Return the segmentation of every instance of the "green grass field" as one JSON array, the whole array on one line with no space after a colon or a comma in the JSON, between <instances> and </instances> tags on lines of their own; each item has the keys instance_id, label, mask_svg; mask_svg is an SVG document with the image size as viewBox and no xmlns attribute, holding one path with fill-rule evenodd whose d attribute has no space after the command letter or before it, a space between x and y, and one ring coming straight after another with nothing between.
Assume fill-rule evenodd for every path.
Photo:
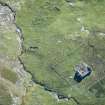
<instances>
[{"instance_id":1,"label":"green grass field","mask_svg":"<svg viewBox=\"0 0 105 105\"><path fill-rule=\"evenodd\" d=\"M31 73L33 77L33 80L53 90L65 95L75 97L79 101L80 105L104 105L105 95L105 84L104 80L105 70L104 72L105 64L104 60L105 56L104 52L105 50L105 28L104 30L105 24L105 0L74 0L72 5L64 0L22 0L25 2L20 4L20 9L17 9L16 14L16 22L18 26L22 29L24 40L23 44L25 48L23 54L20 56L25 66L27 71ZM48 92L42 89L38 86L39 87L34 87L28 90L28 92L24 98L24 102L23 105L72 105L72 101L62 102L58 102L50 96ZM76 83L71 76L73 77L75 72L74 69L75 65L80 63L84 62L91 66L93 70L92 75L83 80L81 83ZM13 37L11 42L6 41L9 46L0 52L4 52L8 50L7 54L12 55L17 55L17 44L15 37L13 33L7 33ZM78 104L73 101L73 105ZM10 4L14 1L12 0L9 2ZM15 43L13 45L10 43Z\"/></svg>"},{"instance_id":2,"label":"green grass field","mask_svg":"<svg viewBox=\"0 0 105 105\"><path fill-rule=\"evenodd\" d=\"M5 87L5 86L2 85L2 83L0 83L0 104L3 105L11 105L12 104L12 100L10 95L8 91Z\"/></svg>"},{"instance_id":3,"label":"green grass field","mask_svg":"<svg viewBox=\"0 0 105 105\"><path fill-rule=\"evenodd\" d=\"M6 68L4 68L0 70L0 73L1 77L2 77L14 83L17 83L15 82L19 79L18 78L17 74L13 71Z\"/></svg>"},{"instance_id":4,"label":"green grass field","mask_svg":"<svg viewBox=\"0 0 105 105\"><path fill-rule=\"evenodd\" d=\"M101 36L100 33L104 33L105 22L103 21L105 20L104 15L105 17L104 10L105 10L104 6L104 0L103 1L95 0L91 1L79 0L74 2L75 4L74 6L70 6L66 1L62 0L37 0L33 0L29 2L26 0L24 5L22 5L22 9L19 11L17 11L17 22L21 28L22 28L25 40L24 41L24 45L26 49L26 50L21 57L28 71L31 72L35 80L44 84L51 88L51 89L56 90L64 94L74 96L79 100L81 104L86 105L84 104L88 105L88 101L91 100L90 101L89 105L95 105L95 103L97 99L95 95L95 94L88 90L88 87L92 87L91 86L93 82L94 84L95 80L100 78L100 72L99 70L103 71L104 66L103 61L99 61L103 56L104 58L104 51L99 49L104 49L105 44L104 43L104 36ZM92 75L81 83L77 85L73 79L70 79L70 76L74 76L74 66L79 63L82 63L80 62L85 62L90 65L94 64L95 65L94 70ZM94 45L96 51L90 46ZM36 47L36 49L30 49L30 47ZM96 57L98 56L102 57L100 58ZM101 74L102 77L105 74ZM85 96L85 100L81 100L84 98ZM99 62L99 64L96 63ZM97 88L96 91L98 91Z\"/></svg>"}]
</instances>

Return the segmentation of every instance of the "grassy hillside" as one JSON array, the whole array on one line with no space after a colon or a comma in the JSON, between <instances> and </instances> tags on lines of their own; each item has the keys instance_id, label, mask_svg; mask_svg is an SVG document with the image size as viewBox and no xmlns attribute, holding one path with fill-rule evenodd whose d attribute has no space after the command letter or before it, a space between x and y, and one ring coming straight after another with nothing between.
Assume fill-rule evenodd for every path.
<instances>
[{"instance_id":1,"label":"grassy hillside","mask_svg":"<svg viewBox=\"0 0 105 105\"><path fill-rule=\"evenodd\" d=\"M72 105L72 102L70 100L65 102L59 102L55 99L50 96L48 90L54 91L54 92L62 94L66 96L70 96L74 97L78 101L80 105L104 105L105 95L105 84L104 80L105 70L104 72L105 64L105 59L104 61L105 55L104 53L105 49L105 28L104 30L105 24L105 0L29 0L19 0L19 8L16 8L16 22L18 26L22 29L24 40L23 45L24 47L22 55L20 57L26 69L32 76L33 81L47 89L47 92L39 86L29 88L26 95L23 100L24 100L23 105L36 105L40 103L40 105ZM74 68L76 64L84 62L93 68L92 75L83 80L81 83L76 83L73 79L75 72ZM6 42L9 47L4 49L2 45L3 49L0 53L5 53L8 55L18 55L17 42L15 43L16 38L15 34L7 32L6 35L14 35L9 43L6 39ZM10 0L8 4L14 4L14 0ZM73 101L74 105L78 104ZM8 3L8 0L4 1ZM5 41L2 42L5 43ZM9 52L4 52L7 51Z\"/></svg>"},{"instance_id":2,"label":"grassy hillside","mask_svg":"<svg viewBox=\"0 0 105 105\"><path fill-rule=\"evenodd\" d=\"M104 15L105 17L104 11L105 9L104 0L92 0L94 1L88 0L78 0L72 1L73 5L70 5L70 3L63 0L32 0L29 2L26 0L24 5L23 3L22 8L21 10L17 12L17 23L19 24L23 31L24 37L24 45L26 49L21 57L28 71L32 73L34 79L39 82L45 85L53 90L55 90L67 95L72 95L80 99L81 104L83 99L81 98L86 97L84 101L85 101L86 105L88 100L92 101L88 97L92 97L94 105L97 98L95 101L96 96L94 92L89 91L90 87L94 87L93 85L104 76L104 69L103 71L104 65L104 45L105 47L104 40L104 34L105 20ZM92 75L88 78L85 79L82 83L78 84L77 85L73 79L70 79L70 76L74 76L74 66L77 64L82 62L85 62L90 65L94 65ZM97 90L94 90L98 92L98 88L94 88Z\"/></svg>"}]
</instances>

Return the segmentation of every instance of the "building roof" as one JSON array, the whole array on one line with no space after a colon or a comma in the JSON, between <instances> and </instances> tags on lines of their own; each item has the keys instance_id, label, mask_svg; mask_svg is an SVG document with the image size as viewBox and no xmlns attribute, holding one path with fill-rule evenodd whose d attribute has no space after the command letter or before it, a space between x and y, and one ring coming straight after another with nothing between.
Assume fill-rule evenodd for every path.
<instances>
[{"instance_id":1,"label":"building roof","mask_svg":"<svg viewBox=\"0 0 105 105\"><path fill-rule=\"evenodd\" d=\"M75 70L82 76L86 76L90 71L88 69L89 66L87 64L83 63L81 64L76 65Z\"/></svg>"}]
</instances>

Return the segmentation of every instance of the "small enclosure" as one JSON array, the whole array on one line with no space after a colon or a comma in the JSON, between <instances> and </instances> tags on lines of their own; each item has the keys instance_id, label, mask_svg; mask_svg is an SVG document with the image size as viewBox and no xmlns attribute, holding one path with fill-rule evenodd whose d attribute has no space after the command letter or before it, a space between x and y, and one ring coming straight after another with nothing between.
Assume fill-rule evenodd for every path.
<instances>
[{"instance_id":1,"label":"small enclosure","mask_svg":"<svg viewBox=\"0 0 105 105\"><path fill-rule=\"evenodd\" d=\"M76 82L81 82L83 79L91 74L92 70L87 64L83 63L83 64L76 65L75 67L75 71L76 71L74 76L74 80L78 81Z\"/></svg>"}]
</instances>

